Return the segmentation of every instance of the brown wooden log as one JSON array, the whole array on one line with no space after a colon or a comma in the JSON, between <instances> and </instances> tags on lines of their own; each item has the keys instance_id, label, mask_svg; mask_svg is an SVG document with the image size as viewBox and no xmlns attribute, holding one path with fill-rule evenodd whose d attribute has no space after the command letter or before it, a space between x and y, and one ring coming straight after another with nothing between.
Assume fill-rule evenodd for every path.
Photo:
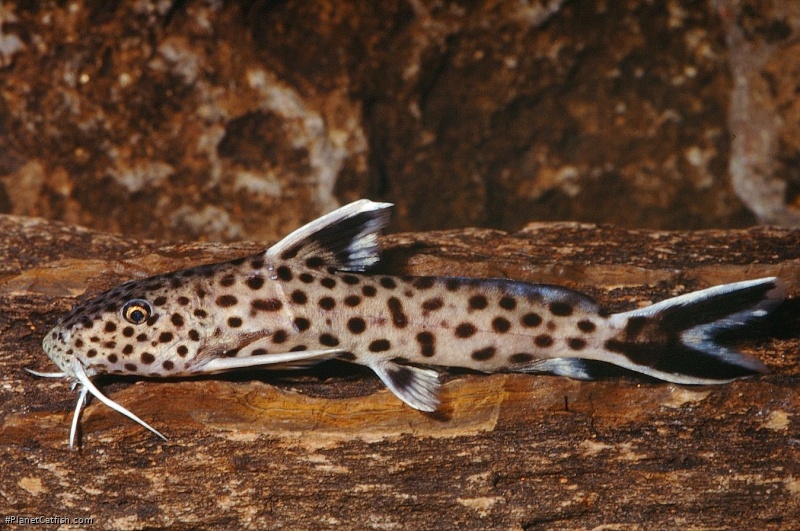
<instances>
[{"instance_id":1,"label":"brown wooden log","mask_svg":"<svg viewBox=\"0 0 800 531\"><path fill-rule=\"evenodd\" d=\"M430 416L410 409L392 396L368 370L332 362L303 373L248 372L221 377L169 381L107 378L100 382L104 391L170 437L166 443L94 400L83 414L81 451L69 452L67 438L75 396L64 381L36 378L22 369L55 370L40 347L42 335L78 300L130 278L257 252L259 244L170 244L133 240L35 219L0 215L0 449L0 516L88 517L105 529L227 527L315 529L413 529L664 528L790 528L800 520L799 325L800 231L774 228L680 233L629 230L584 224L534 224L515 234L482 229L387 236L383 272L494 277L563 284L590 293L614 312L711 285L774 274L785 280L791 296L765 333L742 341L742 349L769 364L773 374L721 386L684 387L623 375L589 383L548 376L455 374L445 377L443 410Z\"/></svg>"}]
</instances>

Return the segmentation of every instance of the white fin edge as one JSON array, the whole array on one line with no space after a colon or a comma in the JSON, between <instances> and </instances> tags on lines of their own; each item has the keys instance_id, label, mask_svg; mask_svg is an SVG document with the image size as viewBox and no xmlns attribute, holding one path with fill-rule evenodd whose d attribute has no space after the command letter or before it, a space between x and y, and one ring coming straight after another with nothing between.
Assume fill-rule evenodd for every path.
<instances>
[{"instance_id":1,"label":"white fin edge","mask_svg":"<svg viewBox=\"0 0 800 531\"><path fill-rule=\"evenodd\" d=\"M81 405L81 401L85 401L87 391L107 406L141 425L165 441L169 440L164 435L134 414L122 406L104 396L91 381L86 373L84 368L78 359L75 359L73 365L73 371L76 378L83 386L79 400L79 406ZM77 421L73 417L73 431L77 429ZM76 407L75 413L77 417L82 407ZM72 439L74 434L71 430L70 447L72 450Z\"/></svg>"},{"instance_id":2,"label":"white fin edge","mask_svg":"<svg viewBox=\"0 0 800 531\"><path fill-rule=\"evenodd\" d=\"M198 374L208 374L252 367L275 365L283 365L295 362L310 361L323 361L328 359L332 359L346 351L342 349L325 349L321 350L313 350L260 355L260 356L221 358L210 359L207 363L201 365L193 369L191 373Z\"/></svg>"},{"instance_id":3,"label":"white fin edge","mask_svg":"<svg viewBox=\"0 0 800 531\"><path fill-rule=\"evenodd\" d=\"M392 203L376 202L366 199L361 199L345 205L322 216L296 229L265 251L265 258L272 260L278 260L284 253L305 242L325 229L336 225L361 214L387 210L394 206ZM358 242L357 249L349 248L348 266L341 270L361 271L379 261L378 236L388 221L388 213L383 216L379 215L365 223L354 237L354 241Z\"/></svg>"},{"instance_id":4,"label":"white fin edge","mask_svg":"<svg viewBox=\"0 0 800 531\"><path fill-rule=\"evenodd\" d=\"M715 296L769 283L775 283L776 287L768 293L764 301L775 300L782 300L785 296L785 288L778 277L766 277L762 278L719 285L673 297L648 306L612 315L610 319L616 326L623 326L628 318L634 316L642 316L649 317L659 313L665 309L707 299ZM759 303L755 303L752 308L757 308Z\"/></svg>"}]
</instances>

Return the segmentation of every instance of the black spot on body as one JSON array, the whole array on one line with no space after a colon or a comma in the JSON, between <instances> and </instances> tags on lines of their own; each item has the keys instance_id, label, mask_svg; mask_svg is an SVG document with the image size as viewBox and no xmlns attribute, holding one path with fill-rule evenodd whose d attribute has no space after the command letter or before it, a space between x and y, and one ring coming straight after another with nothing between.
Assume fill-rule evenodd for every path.
<instances>
[{"instance_id":1,"label":"black spot on body","mask_svg":"<svg viewBox=\"0 0 800 531\"><path fill-rule=\"evenodd\" d=\"M125 369L131 372L133 372L137 371L137 367L135 364L131 363L126 363L124 366Z\"/></svg>"},{"instance_id":2,"label":"black spot on body","mask_svg":"<svg viewBox=\"0 0 800 531\"><path fill-rule=\"evenodd\" d=\"M516 299L510 296L503 296L499 302L499 306L506 310L514 310L517 304Z\"/></svg>"},{"instance_id":3,"label":"black spot on body","mask_svg":"<svg viewBox=\"0 0 800 531\"><path fill-rule=\"evenodd\" d=\"M203 318L207 317L207 312L201 309L195 309L194 312L193 312L196 317Z\"/></svg>"},{"instance_id":4,"label":"black spot on body","mask_svg":"<svg viewBox=\"0 0 800 531\"><path fill-rule=\"evenodd\" d=\"M81 339L76 339L75 343L75 347L79 348L83 347L84 343ZM54 340L56 338L56 334L54 332L53 337Z\"/></svg>"},{"instance_id":5,"label":"black spot on body","mask_svg":"<svg viewBox=\"0 0 800 531\"><path fill-rule=\"evenodd\" d=\"M118 359L117 355L115 354L110 354L107 358L108 361L113 364L117 363Z\"/></svg>"},{"instance_id":6,"label":"black spot on body","mask_svg":"<svg viewBox=\"0 0 800 531\"><path fill-rule=\"evenodd\" d=\"M189 337L192 341L199 341L200 337L198 332L194 329L190 329L188 333Z\"/></svg>"},{"instance_id":7,"label":"black spot on body","mask_svg":"<svg viewBox=\"0 0 800 531\"><path fill-rule=\"evenodd\" d=\"M360 334L364 332L366 328L366 324L365 320L359 317L351 317L347 323L347 327L350 332L354 334Z\"/></svg>"},{"instance_id":8,"label":"black spot on body","mask_svg":"<svg viewBox=\"0 0 800 531\"><path fill-rule=\"evenodd\" d=\"M240 328L243 323L241 318L237 317L229 317L227 321L228 326L232 328Z\"/></svg>"},{"instance_id":9,"label":"black spot on body","mask_svg":"<svg viewBox=\"0 0 800 531\"><path fill-rule=\"evenodd\" d=\"M171 317L171 321L174 326L178 327L182 327L184 323L184 321L183 317L179 314L178 313L174 313Z\"/></svg>"},{"instance_id":10,"label":"black spot on body","mask_svg":"<svg viewBox=\"0 0 800 531\"><path fill-rule=\"evenodd\" d=\"M346 274L341 277L342 281L347 284L350 285L355 285L359 283L360 281L359 277L358 277L354 275Z\"/></svg>"},{"instance_id":11,"label":"black spot on body","mask_svg":"<svg viewBox=\"0 0 800 531\"><path fill-rule=\"evenodd\" d=\"M416 334L416 339L420 346L420 351L422 356L427 357L431 357L435 355L435 344L436 336L432 333L428 331L424 331Z\"/></svg>"},{"instance_id":12,"label":"black spot on body","mask_svg":"<svg viewBox=\"0 0 800 531\"><path fill-rule=\"evenodd\" d=\"M383 277L381 278L380 278L379 282L382 287L386 289L395 289L397 286L395 280L390 277Z\"/></svg>"},{"instance_id":13,"label":"black spot on body","mask_svg":"<svg viewBox=\"0 0 800 531\"><path fill-rule=\"evenodd\" d=\"M596 329L596 325L592 321L586 320L582 320L577 323L577 327L584 333L591 333Z\"/></svg>"},{"instance_id":14,"label":"black spot on body","mask_svg":"<svg viewBox=\"0 0 800 531\"><path fill-rule=\"evenodd\" d=\"M329 289L333 289L336 285L336 281L334 278L330 277L325 277L320 280L320 284L324 287Z\"/></svg>"},{"instance_id":15,"label":"black spot on body","mask_svg":"<svg viewBox=\"0 0 800 531\"><path fill-rule=\"evenodd\" d=\"M492 322L492 327L495 332L500 333L506 333L510 329L511 325L507 318L499 317L495 317Z\"/></svg>"},{"instance_id":16,"label":"black spot on body","mask_svg":"<svg viewBox=\"0 0 800 531\"><path fill-rule=\"evenodd\" d=\"M227 294L219 297L215 301L218 306L223 307L230 307L235 305L238 303L238 299L232 295Z\"/></svg>"},{"instance_id":17,"label":"black spot on body","mask_svg":"<svg viewBox=\"0 0 800 531\"><path fill-rule=\"evenodd\" d=\"M236 280L234 275L232 274L227 274L220 279L220 285L224 287L229 287L234 285Z\"/></svg>"},{"instance_id":18,"label":"black spot on body","mask_svg":"<svg viewBox=\"0 0 800 531\"><path fill-rule=\"evenodd\" d=\"M297 345L289 349L290 352L294 352L303 351L307 350L307 346L305 345Z\"/></svg>"},{"instance_id":19,"label":"black spot on body","mask_svg":"<svg viewBox=\"0 0 800 531\"><path fill-rule=\"evenodd\" d=\"M165 360L162 364L162 367L166 370L171 370L174 368L174 364L173 362L169 360Z\"/></svg>"},{"instance_id":20,"label":"black spot on body","mask_svg":"<svg viewBox=\"0 0 800 531\"><path fill-rule=\"evenodd\" d=\"M445 286L447 290L452 292L457 291L460 287L462 282L458 279L452 278L448 278L445 283Z\"/></svg>"},{"instance_id":21,"label":"black spot on body","mask_svg":"<svg viewBox=\"0 0 800 531\"><path fill-rule=\"evenodd\" d=\"M298 331L302 332L308 330L310 327L311 322L307 319L302 317L297 317L299 318L295 318L293 322Z\"/></svg>"},{"instance_id":22,"label":"black spot on body","mask_svg":"<svg viewBox=\"0 0 800 531\"><path fill-rule=\"evenodd\" d=\"M475 334L477 330L475 326L471 323L464 322L458 325L455 330L455 335L460 338L466 338L470 337Z\"/></svg>"},{"instance_id":23,"label":"black spot on body","mask_svg":"<svg viewBox=\"0 0 800 531\"><path fill-rule=\"evenodd\" d=\"M354 353L350 352L345 352L341 354L336 358L342 360L347 361L353 361L357 359L356 355Z\"/></svg>"},{"instance_id":24,"label":"black spot on body","mask_svg":"<svg viewBox=\"0 0 800 531\"><path fill-rule=\"evenodd\" d=\"M145 352L141 354L141 360L143 364L147 365L152 364L155 360L155 356L149 352Z\"/></svg>"},{"instance_id":25,"label":"black spot on body","mask_svg":"<svg viewBox=\"0 0 800 531\"><path fill-rule=\"evenodd\" d=\"M568 346L573 350L582 350L587 345L586 341L580 338L571 338L568 342Z\"/></svg>"},{"instance_id":26,"label":"black spot on body","mask_svg":"<svg viewBox=\"0 0 800 531\"><path fill-rule=\"evenodd\" d=\"M521 324L526 327L530 328L539 326L542 322L542 318L537 313L531 312L524 315L521 319Z\"/></svg>"},{"instance_id":27,"label":"black spot on body","mask_svg":"<svg viewBox=\"0 0 800 531\"><path fill-rule=\"evenodd\" d=\"M251 261L251 266L255 271L264 267L264 260L261 258L256 258Z\"/></svg>"},{"instance_id":28,"label":"black spot on body","mask_svg":"<svg viewBox=\"0 0 800 531\"><path fill-rule=\"evenodd\" d=\"M385 339L378 339L380 340L375 340L371 342L368 348L372 352L379 352L388 351L391 347L391 342Z\"/></svg>"},{"instance_id":29,"label":"black spot on body","mask_svg":"<svg viewBox=\"0 0 800 531\"><path fill-rule=\"evenodd\" d=\"M377 290L374 286L370 285L366 285L362 287L362 294L366 297L373 297L377 294Z\"/></svg>"},{"instance_id":30,"label":"black spot on body","mask_svg":"<svg viewBox=\"0 0 800 531\"><path fill-rule=\"evenodd\" d=\"M556 316L570 316L573 312L573 307L569 304L562 302L553 302L549 304L549 309L552 314Z\"/></svg>"},{"instance_id":31,"label":"black spot on body","mask_svg":"<svg viewBox=\"0 0 800 531\"><path fill-rule=\"evenodd\" d=\"M96 356L98 352L97 351L96 349L89 349L87 352L87 357L91 358ZM69 351L68 352L69 354Z\"/></svg>"},{"instance_id":32,"label":"black spot on body","mask_svg":"<svg viewBox=\"0 0 800 531\"><path fill-rule=\"evenodd\" d=\"M314 279L313 275L312 275L308 273L303 273L301 274L300 274L298 278L299 278L301 282L308 284L312 283Z\"/></svg>"},{"instance_id":33,"label":"black spot on body","mask_svg":"<svg viewBox=\"0 0 800 531\"><path fill-rule=\"evenodd\" d=\"M468 299L469 310L479 310L484 309L488 306L488 302L485 296L481 295L474 295Z\"/></svg>"},{"instance_id":34,"label":"black spot on body","mask_svg":"<svg viewBox=\"0 0 800 531\"><path fill-rule=\"evenodd\" d=\"M248 287L253 290L259 290L264 285L265 281L262 276L250 276L245 282Z\"/></svg>"},{"instance_id":35,"label":"black spot on body","mask_svg":"<svg viewBox=\"0 0 800 531\"><path fill-rule=\"evenodd\" d=\"M282 303L280 300L273 298L269 299L256 299L251 302L251 307L256 311L274 312L279 311L282 307Z\"/></svg>"},{"instance_id":36,"label":"black spot on body","mask_svg":"<svg viewBox=\"0 0 800 531\"><path fill-rule=\"evenodd\" d=\"M479 350L473 351L471 355L472 359L479 361L484 361L490 359L494 356L496 352L496 348L491 346Z\"/></svg>"},{"instance_id":37,"label":"black spot on body","mask_svg":"<svg viewBox=\"0 0 800 531\"><path fill-rule=\"evenodd\" d=\"M277 344L284 343L288 338L288 334L286 330L280 329L275 331L272 337L272 342Z\"/></svg>"},{"instance_id":38,"label":"black spot on body","mask_svg":"<svg viewBox=\"0 0 800 531\"><path fill-rule=\"evenodd\" d=\"M115 331L117 327L115 323L111 321L107 321L103 329L107 332L111 332Z\"/></svg>"},{"instance_id":39,"label":"black spot on body","mask_svg":"<svg viewBox=\"0 0 800 531\"><path fill-rule=\"evenodd\" d=\"M331 297L322 297L318 302L319 307L324 310L330 310L334 308L336 304L335 300Z\"/></svg>"},{"instance_id":40,"label":"black spot on body","mask_svg":"<svg viewBox=\"0 0 800 531\"><path fill-rule=\"evenodd\" d=\"M326 346L334 347L339 345L339 339L333 335L326 333L322 333L319 338L319 342L323 345Z\"/></svg>"},{"instance_id":41,"label":"black spot on body","mask_svg":"<svg viewBox=\"0 0 800 531\"><path fill-rule=\"evenodd\" d=\"M148 335L143 333L136 336L136 340L139 342L144 342L148 340Z\"/></svg>"},{"instance_id":42,"label":"black spot on body","mask_svg":"<svg viewBox=\"0 0 800 531\"><path fill-rule=\"evenodd\" d=\"M261 356L267 354L268 352L266 349L262 348L257 348L250 352L251 357L252 356Z\"/></svg>"},{"instance_id":43,"label":"black spot on body","mask_svg":"<svg viewBox=\"0 0 800 531\"><path fill-rule=\"evenodd\" d=\"M159 341L162 343L167 343L173 340L173 334L169 332L162 332L159 336Z\"/></svg>"},{"instance_id":44,"label":"black spot on body","mask_svg":"<svg viewBox=\"0 0 800 531\"><path fill-rule=\"evenodd\" d=\"M291 281L293 277L292 273L290 268L286 266L279 266L276 271L278 278L283 281Z\"/></svg>"},{"instance_id":45,"label":"black spot on body","mask_svg":"<svg viewBox=\"0 0 800 531\"><path fill-rule=\"evenodd\" d=\"M534 338L534 342L536 346L544 348L552 346L554 342L553 338L549 335L545 334L541 334Z\"/></svg>"},{"instance_id":46,"label":"black spot on body","mask_svg":"<svg viewBox=\"0 0 800 531\"><path fill-rule=\"evenodd\" d=\"M114 341L108 341L103 343L103 347L107 348L108 349L112 349L116 347L116 342Z\"/></svg>"},{"instance_id":47,"label":"black spot on body","mask_svg":"<svg viewBox=\"0 0 800 531\"><path fill-rule=\"evenodd\" d=\"M301 305L306 303L308 299L306 293L300 290L296 290L292 292L291 297L292 301L296 304Z\"/></svg>"},{"instance_id":48,"label":"black spot on body","mask_svg":"<svg viewBox=\"0 0 800 531\"><path fill-rule=\"evenodd\" d=\"M442 299L438 297L434 298L428 299L422 303L422 309L426 312L434 311L439 309L443 307L444 303Z\"/></svg>"},{"instance_id":49,"label":"black spot on body","mask_svg":"<svg viewBox=\"0 0 800 531\"><path fill-rule=\"evenodd\" d=\"M344 300L344 304L350 307L355 307L359 305L361 301L360 297L356 295L349 295L351 296L347 296Z\"/></svg>"},{"instance_id":50,"label":"black spot on body","mask_svg":"<svg viewBox=\"0 0 800 531\"><path fill-rule=\"evenodd\" d=\"M394 326L401 329L406 327L408 323L407 315L405 315L401 301L395 297L391 297L387 302L387 304Z\"/></svg>"},{"instance_id":51,"label":"black spot on body","mask_svg":"<svg viewBox=\"0 0 800 531\"><path fill-rule=\"evenodd\" d=\"M182 306L189 304L190 300L190 299L184 296L180 296L177 300L178 304Z\"/></svg>"},{"instance_id":52,"label":"black spot on body","mask_svg":"<svg viewBox=\"0 0 800 531\"><path fill-rule=\"evenodd\" d=\"M177 347L177 351L179 355L179 356L184 357L188 354L188 349L185 345L181 345Z\"/></svg>"}]
</instances>

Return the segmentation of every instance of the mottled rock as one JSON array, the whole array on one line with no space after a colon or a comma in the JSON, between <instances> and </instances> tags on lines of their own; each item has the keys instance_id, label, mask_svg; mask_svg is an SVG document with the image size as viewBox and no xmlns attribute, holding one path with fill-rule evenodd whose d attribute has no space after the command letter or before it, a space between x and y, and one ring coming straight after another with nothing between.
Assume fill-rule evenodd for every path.
<instances>
[{"instance_id":1,"label":"mottled rock","mask_svg":"<svg viewBox=\"0 0 800 531\"><path fill-rule=\"evenodd\" d=\"M67 3L3 3L0 19L0 212L42 216L140 236L190 240L271 240L341 203L364 196L397 202L396 228L423 229L475 226L516 229L533 220L578 220L657 228L741 227L757 221L796 225L800 216L796 109L798 8L793 0L703 3L678 1L582 2L547 1L446 3L414 0L350 3L323 0L271 2L100 2L78 0Z\"/></svg>"}]
</instances>

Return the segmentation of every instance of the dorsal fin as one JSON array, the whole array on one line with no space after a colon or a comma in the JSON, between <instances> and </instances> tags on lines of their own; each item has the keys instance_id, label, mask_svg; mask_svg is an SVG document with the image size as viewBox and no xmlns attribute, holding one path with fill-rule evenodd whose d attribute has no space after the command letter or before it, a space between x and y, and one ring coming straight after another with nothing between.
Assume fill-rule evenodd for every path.
<instances>
[{"instance_id":1,"label":"dorsal fin","mask_svg":"<svg viewBox=\"0 0 800 531\"><path fill-rule=\"evenodd\" d=\"M380 251L378 236L389 220L392 203L380 203L362 199L346 205L323 216L295 230L266 251L267 260L286 260L295 259L305 261L311 266L318 267L324 265L345 271L363 271L378 262Z\"/></svg>"}]
</instances>

